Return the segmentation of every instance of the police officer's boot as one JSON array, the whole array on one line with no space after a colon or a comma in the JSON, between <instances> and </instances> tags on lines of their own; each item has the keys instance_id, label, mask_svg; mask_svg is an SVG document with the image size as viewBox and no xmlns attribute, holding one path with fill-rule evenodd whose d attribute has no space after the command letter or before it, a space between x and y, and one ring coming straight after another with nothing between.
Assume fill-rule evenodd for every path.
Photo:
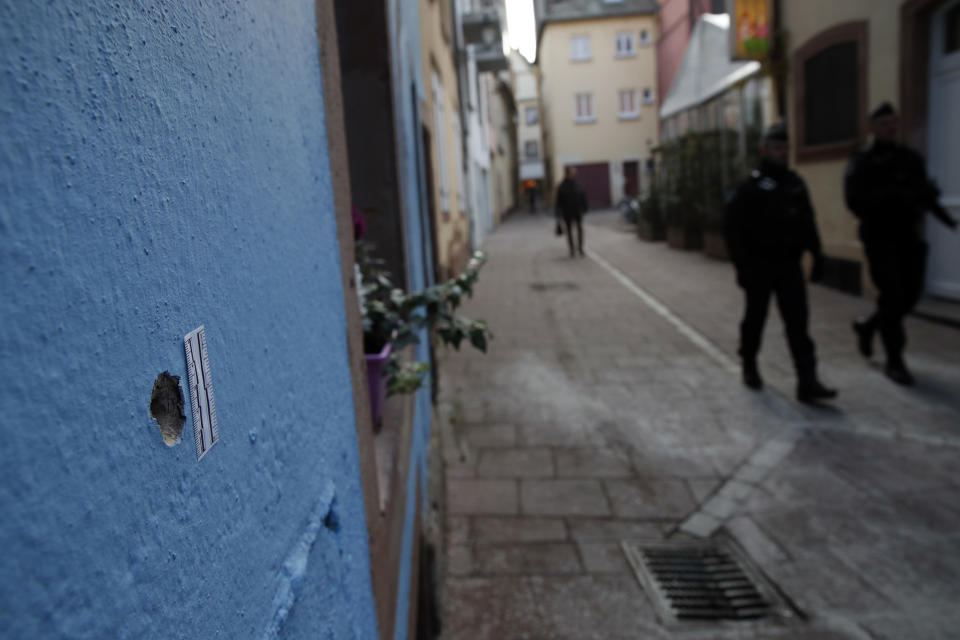
<instances>
[{"instance_id":1,"label":"police officer's boot","mask_svg":"<svg viewBox=\"0 0 960 640\"><path fill-rule=\"evenodd\" d=\"M742 361L742 377L744 385L753 390L761 390L763 387L763 380L760 374L757 363L756 358L744 358Z\"/></svg>"},{"instance_id":2,"label":"police officer's boot","mask_svg":"<svg viewBox=\"0 0 960 640\"><path fill-rule=\"evenodd\" d=\"M915 380L913 376L907 368L905 363L902 358L888 359L884 372L886 376L898 384L905 386L911 386L915 384Z\"/></svg>"},{"instance_id":3,"label":"police officer's boot","mask_svg":"<svg viewBox=\"0 0 960 640\"><path fill-rule=\"evenodd\" d=\"M823 400L834 399L837 395L837 391L824 386L817 377L815 371L800 373L796 393L797 401L808 404Z\"/></svg>"},{"instance_id":4,"label":"police officer's boot","mask_svg":"<svg viewBox=\"0 0 960 640\"><path fill-rule=\"evenodd\" d=\"M857 343L858 349L864 357L869 358L872 356L873 350L872 344L875 325L872 318L868 319L864 318L858 318L852 322L852 327L857 337Z\"/></svg>"}]
</instances>

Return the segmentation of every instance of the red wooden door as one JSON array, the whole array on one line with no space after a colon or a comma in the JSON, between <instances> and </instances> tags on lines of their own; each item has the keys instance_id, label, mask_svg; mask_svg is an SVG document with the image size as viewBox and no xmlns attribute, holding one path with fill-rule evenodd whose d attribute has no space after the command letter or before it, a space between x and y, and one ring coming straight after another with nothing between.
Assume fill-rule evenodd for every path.
<instances>
[{"instance_id":1,"label":"red wooden door","mask_svg":"<svg viewBox=\"0 0 960 640\"><path fill-rule=\"evenodd\" d=\"M578 164L576 178L585 190L589 209L611 207L609 167L607 163Z\"/></svg>"},{"instance_id":2,"label":"red wooden door","mask_svg":"<svg viewBox=\"0 0 960 640\"><path fill-rule=\"evenodd\" d=\"M624 192L626 196L637 196L639 192L639 161L628 161L623 163L624 183Z\"/></svg>"}]
</instances>

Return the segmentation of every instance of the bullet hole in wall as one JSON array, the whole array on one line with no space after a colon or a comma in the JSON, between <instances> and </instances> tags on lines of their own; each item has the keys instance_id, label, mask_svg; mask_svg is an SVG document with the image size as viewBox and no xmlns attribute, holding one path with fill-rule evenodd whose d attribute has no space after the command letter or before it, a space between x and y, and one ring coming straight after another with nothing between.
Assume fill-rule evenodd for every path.
<instances>
[{"instance_id":1,"label":"bullet hole in wall","mask_svg":"<svg viewBox=\"0 0 960 640\"><path fill-rule=\"evenodd\" d=\"M167 446L173 446L179 442L185 419L183 411L184 399L179 377L171 375L167 370L158 375L154 383L150 404L150 414L158 423L164 442Z\"/></svg>"},{"instance_id":2,"label":"bullet hole in wall","mask_svg":"<svg viewBox=\"0 0 960 640\"><path fill-rule=\"evenodd\" d=\"M325 517L323 522L325 527L329 530L335 533L340 531L340 520L337 511L337 503L335 497L331 504L329 510Z\"/></svg>"}]
</instances>

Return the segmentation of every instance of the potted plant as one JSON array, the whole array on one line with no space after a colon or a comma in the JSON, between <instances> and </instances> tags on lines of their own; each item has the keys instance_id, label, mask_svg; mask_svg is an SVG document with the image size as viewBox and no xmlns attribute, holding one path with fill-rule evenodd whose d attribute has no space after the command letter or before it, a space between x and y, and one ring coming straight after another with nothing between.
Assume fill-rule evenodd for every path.
<instances>
[{"instance_id":1,"label":"potted plant","mask_svg":"<svg viewBox=\"0 0 960 640\"><path fill-rule=\"evenodd\" d=\"M680 197L673 197L668 201L667 210L667 237L668 245L672 248L684 250L696 250L702 248L703 240L703 216L699 203Z\"/></svg>"},{"instance_id":2,"label":"potted plant","mask_svg":"<svg viewBox=\"0 0 960 640\"><path fill-rule=\"evenodd\" d=\"M394 286L382 260L375 257L369 244L358 241L357 251L365 353L374 425L379 424L386 396L414 392L422 386L424 376L430 367L425 363L404 361L404 347L418 343L424 330L446 345L451 345L457 350L465 339L476 349L486 353L488 339L492 336L485 321L470 319L456 313L464 298L471 297L486 255L477 251L457 277L417 292L406 292Z\"/></svg>"},{"instance_id":3,"label":"potted plant","mask_svg":"<svg viewBox=\"0 0 960 640\"><path fill-rule=\"evenodd\" d=\"M651 186L649 194L641 203L640 214L637 229L638 236L645 240L654 242L664 240L666 235L665 226L661 208L659 191L655 184Z\"/></svg>"},{"instance_id":4,"label":"potted plant","mask_svg":"<svg viewBox=\"0 0 960 640\"><path fill-rule=\"evenodd\" d=\"M670 157L670 166L673 173L670 180L670 188L665 201L665 214L667 230L667 240L670 247L680 249L701 249L703 240L703 228L702 167L701 140L697 133L691 132L671 144L667 153Z\"/></svg>"},{"instance_id":5,"label":"potted plant","mask_svg":"<svg viewBox=\"0 0 960 640\"><path fill-rule=\"evenodd\" d=\"M704 206L704 219L703 250L710 257L722 260L728 259L725 239L723 233L723 214L726 189L725 179L734 162L737 148L735 139L736 133L727 129L712 131L705 135L704 142L703 180L702 191Z\"/></svg>"}]
</instances>

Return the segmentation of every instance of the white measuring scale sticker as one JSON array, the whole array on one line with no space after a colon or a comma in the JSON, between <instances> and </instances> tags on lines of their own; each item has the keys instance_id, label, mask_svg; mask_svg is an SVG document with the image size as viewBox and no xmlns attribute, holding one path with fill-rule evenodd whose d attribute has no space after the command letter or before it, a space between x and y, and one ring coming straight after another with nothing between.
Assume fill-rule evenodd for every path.
<instances>
[{"instance_id":1,"label":"white measuring scale sticker","mask_svg":"<svg viewBox=\"0 0 960 640\"><path fill-rule=\"evenodd\" d=\"M194 432L198 463L219 439L218 426L212 387L212 380L205 336L205 326L201 326L188 334L184 338L187 365L192 406Z\"/></svg>"}]
</instances>

